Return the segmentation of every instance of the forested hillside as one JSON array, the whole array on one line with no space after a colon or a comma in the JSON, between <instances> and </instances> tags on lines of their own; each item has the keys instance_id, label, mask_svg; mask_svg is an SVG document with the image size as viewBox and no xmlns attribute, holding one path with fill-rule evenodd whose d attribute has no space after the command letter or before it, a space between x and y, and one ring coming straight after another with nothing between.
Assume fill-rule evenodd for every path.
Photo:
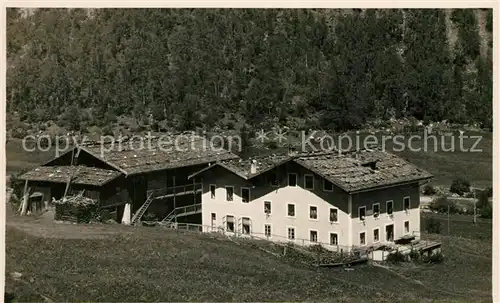
<instances>
[{"instance_id":1,"label":"forested hillside","mask_svg":"<svg viewBox=\"0 0 500 303\"><path fill-rule=\"evenodd\" d=\"M425 121L440 121L444 119L457 123L477 123L484 127L492 127L492 10L370 10L184 9L40 9L33 11L7 9L8 70L7 79L8 111L19 113L21 120L30 123L52 120L68 129L83 130L92 126L102 127L115 122L117 117L123 116L180 130L216 126L232 128L244 122L253 127L276 123L298 129L317 128L343 130L357 128L371 120L414 116Z\"/></svg>"}]
</instances>

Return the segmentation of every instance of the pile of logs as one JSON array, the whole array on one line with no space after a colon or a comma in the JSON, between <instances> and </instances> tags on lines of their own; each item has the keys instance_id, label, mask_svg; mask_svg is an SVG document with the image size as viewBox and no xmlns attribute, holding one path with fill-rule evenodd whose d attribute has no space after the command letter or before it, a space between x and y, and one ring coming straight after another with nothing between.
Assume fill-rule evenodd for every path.
<instances>
[{"instance_id":1,"label":"pile of logs","mask_svg":"<svg viewBox=\"0 0 500 303\"><path fill-rule=\"evenodd\" d=\"M95 218L97 212L97 208L98 204L97 201L83 196L83 193L80 193L79 195L66 197L59 200L54 200L55 208L55 220L60 221L66 221L76 223L88 223Z\"/></svg>"}]
</instances>

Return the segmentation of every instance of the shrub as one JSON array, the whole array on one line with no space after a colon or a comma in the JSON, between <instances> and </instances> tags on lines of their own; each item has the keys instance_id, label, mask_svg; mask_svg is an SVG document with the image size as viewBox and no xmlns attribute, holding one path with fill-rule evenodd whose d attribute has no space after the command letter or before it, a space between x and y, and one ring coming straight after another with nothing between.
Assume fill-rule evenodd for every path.
<instances>
[{"instance_id":1,"label":"shrub","mask_svg":"<svg viewBox=\"0 0 500 303\"><path fill-rule=\"evenodd\" d=\"M455 202L451 201L445 196L440 196L436 198L430 203L429 208L434 211L436 211L440 213L448 213L448 208L451 215L459 212L459 210Z\"/></svg>"},{"instance_id":2,"label":"shrub","mask_svg":"<svg viewBox=\"0 0 500 303\"><path fill-rule=\"evenodd\" d=\"M265 144L266 147L270 149L277 149L278 147L277 143L274 141L267 141Z\"/></svg>"},{"instance_id":3,"label":"shrub","mask_svg":"<svg viewBox=\"0 0 500 303\"><path fill-rule=\"evenodd\" d=\"M105 209L101 210L99 215L101 220L101 222L105 222L109 220L111 218L110 211L108 209Z\"/></svg>"},{"instance_id":4,"label":"shrub","mask_svg":"<svg viewBox=\"0 0 500 303\"><path fill-rule=\"evenodd\" d=\"M11 135L13 138L22 139L27 136L28 133L26 129L22 128L16 128L12 130Z\"/></svg>"},{"instance_id":5,"label":"shrub","mask_svg":"<svg viewBox=\"0 0 500 303\"><path fill-rule=\"evenodd\" d=\"M438 192L436 190L432 185L428 184L424 186L423 190L423 194L426 195L434 195Z\"/></svg>"},{"instance_id":6,"label":"shrub","mask_svg":"<svg viewBox=\"0 0 500 303\"><path fill-rule=\"evenodd\" d=\"M398 251L389 254L386 259L387 262L396 263L405 262L407 259L405 255Z\"/></svg>"},{"instance_id":7,"label":"shrub","mask_svg":"<svg viewBox=\"0 0 500 303\"><path fill-rule=\"evenodd\" d=\"M444 256L441 252L437 252L429 256L424 256L422 260L423 261L427 263L439 264L440 263L444 262Z\"/></svg>"},{"instance_id":8,"label":"shrub","mask_svg":"<svg viewBox=\"0 0 500 303\"><path fill-rule=\"evenodd\" d=\"M23 180L18 179L18 176L22 175L23 173L27 171L28 170L23 170L17 174L11 174L9 179L10 184L9 185L13 190L13 196L15 195L16 197L21 198L24 193L24 187L25 181Z\"/></svg>"},{"instance_id":9,"label":"shrub","mask_svg":"<svg viewBox=\"0 0 500 303\"><path fill-rule=\"evenodd\" d=\"M463 178L458 178L453 180L451 185L450 188L450 192L455 193L461 196L465 193L470 191L470 185L469 181L468 181Z\"/></svg>"},{"instance_id":10,"label":"shrub","mask_svg":"<svg viewBox=\"0 0 500 303\"><path fill-rule=\"evenodd\" d=\"M477 202L476 207L480 209L481 209L488 206L490 204L489 201L488 195L485 191L481 192L477 198Z\"/></svg>"},{"instance_id":11,"label":"shrub","mask_svg":"<svg viewBox=\"0 0 500 303\"><path fill-rule=\"evenodd\" d=\"M228 121L225 126L227 130L234 130L235 128L235 123L232 121Z\"/></svg>"},{"instance_id":12,"label":"shrub","mask_svg":"<svg viewBox=\"0 0 500 303\"><path fill-rule=\"evenodd\" d=\"M492 187L488 187L483 191L488 198L491 198L493 194L493 190Z\"/></svg>"},{"instance_id":13,"label":"shrub","mask_svg":"<svg viewBox=\"0 0 500 303\"><path fill-rule=\"evenodd\" d=\"M490 219L492 218L493 210L492 204L488 201L486 206L483 206L480 210L479 212L481 217Z\"/></svg>"},{"instance_id":14,"label":"shrub","mask_svg":"<svg viewBox=\"0 0 500 303\"><path fill-rule=\"evenodd\" d=\"M434 218L428 218L425 222L425 230L429 233L441 234L441 223L438 219Z\"/></svg>"},{"instance_id":15,"label":"shrub","mask_svg":"<svg viewBox=\"0 0 500 303\"><path fill-rule=\"evenodd\" d=\"M413 261L417 261L421 259L421 257L420 253L416 250L412 249L408 255L409 259Z\"/></svg>"},{"instance_id":16,"label":"shrub","mask_svg":"<svg viewBox=\"0 0 500 303\"><path fill-rule=\"evenodd\" d=\"M102 128L102 135L106 136L110 136L113 135L113 131L111 127L112 126L106 125Z\"/></svg>"},{"instance_id":17,"label":"shrub","mask_svg":"<svg viewBox=\"0 0 500 303\"><path fill-rule=\"evenodd\" d=\"M474 192L468 192L466 193L465 193L464 197L467 198L474 198L475 196Z\"/></svg>"}]
</instances>

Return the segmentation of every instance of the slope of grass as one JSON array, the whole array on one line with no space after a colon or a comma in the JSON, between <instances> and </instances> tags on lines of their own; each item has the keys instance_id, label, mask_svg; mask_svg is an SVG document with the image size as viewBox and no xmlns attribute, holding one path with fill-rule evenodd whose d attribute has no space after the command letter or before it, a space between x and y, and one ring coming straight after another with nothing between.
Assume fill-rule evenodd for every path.
<instances>
[{"instance_id":1,"label":"slope of grass","mask_svg":"<svg viewBox=\"0 0 500 303\"><path fill-rule=\"evenodd\" d=\"M30 169L50 160L55 156L55 148L49 150L45 152L38 150L31 152L23 148L23 144L21 139L10 139L6 144L6 168L7 174L11 173L15 173L26 169Z\"/></svg>"},{"instance_id":2,"label":"slope of grass","mask_svg":"<svg viewBox=\"0 0 500 303\"><path fill-rule=\"evenodd\" d=\"M7 227L7 274L15 271L23 274L23 282L16 281L7 276L7 291L14 293L19 301L38 301L44 296L57 301L309 301L359 301L363 299L372 302L420 301L425 300L491 301L491 240L466 240L456 237L436 236L443 244L443 250L447 258L444 264L403 266L386 269L367 265L355 267L353 271L344 271L337 269L317 269L293 260L281 258L258 249L259 244L245 241L238 244L221 237L213 237L205 234L183 233L153 228L135 228L116 225L110 226L44 224L23 220L14 224L10 222ZM474 288L466 287L473 284Z\"/></svg>"}]
</instances>

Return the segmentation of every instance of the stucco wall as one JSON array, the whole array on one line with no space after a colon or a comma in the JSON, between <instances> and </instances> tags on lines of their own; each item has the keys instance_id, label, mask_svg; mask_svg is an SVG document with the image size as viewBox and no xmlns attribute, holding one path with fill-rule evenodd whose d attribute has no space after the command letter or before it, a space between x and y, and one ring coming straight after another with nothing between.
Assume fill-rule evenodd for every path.
<instances>
[{"instance_id":1,"label":"stucco wall","mask_svg":"<svg viewBox=\"0 0 500 303\"><path fill-rule=\"evenodd\" d=\"M409 234L420 231L420 212L419 189L418 183L366 192L352 195L352 210L353 214L352 218L352 245L360 245L360 232L366 232L366 241L367 245L374 243L373 234L374 229L379 228L379 232L380 242L385 242L386 237L385 228L386 225L394 224L394 239L399 238L405 234L404 227L404 222L409 220ZM380 214L377 219L370 212L374 203L380 203ZM386 201L393 200L393 217L388 215L386 209ZM359 215L359 206L366 206L367 214L364 221L360 220ZM410 209L407 213L403 208L403 201L404 197L410 197Z\"/></svg>"},{"instance_id":2,"label":"stucco wall","mask_svg":"<svg viewBox=\"0 0 500 303\"><path fill-rule=\"evenodd\" d=\"M418 183L365 192L351 195L352 220L349 215L349 194L334 186L333 192L327 192L323 190L323 179L319 176L294 163L289 163L269 172L250 182L222 168L218 167L203 173L202 218L202 224L208 226L212 225L211 213L216 214L216 219L213 223L214 228L224 228L225 216L230 215L234 216L236 230L241 233L239 221L242 217L250 218L251 222L252 234L264 237L266 224L271 225L271 235L270 240L279 241L288 241L288 227L295 227L296 244L309 244L311 230L317 231L318 242L329 245L330 241L330 233L336 233L338 238L338 248L345 248L360 245L360 233L365 232L366 246L386 240L386 225L394 224L394 240L406 234L404 227L404 222L409 221L409 234L420 231L420 214L419 187ZM304 181L305 175L314 175L314 190L304 189ZM269 184L267 177L276 172L281 182L278 187L274 187ZM241 192L242 187L250 188L250 203L242 203ZM332 207L338 208L338 223L330 223L329 214ZM288 173L297 173L297 187L288 186ZM226 186L234 186L233 202L226 201ZM309 212L310 206L316 206L318 210L318 219L309 219ZM393 216L388 216L386 209L386 203L389 199L393 201ZM358 210L360 206L366 206L366 216L364 221L360 220ZM372 214L374 202L380 204L380 215L376 218ZM288 217L288 203L295 204L295 217ZM406 196L410 198L410 208L408 212L403 209L403 200ZM265 201L271 201L271 214L267 215L264 210ZM375 242L373 238L373 233L375 228L379 228L379 241ZM211 198L210 185L216 185L216 193L215 198Z\"/></svg>"},{"instance_id":3,"label":"stucco wall","mask_svg":"<svg viewBox=\"0 0 500 303\"><path fill-rule=\"evenodd\" d=\"M221 168L215 168L203 174L203 183L204 189L202 199L203 207L202 220L204 225L211 226L211 214L216 213L215 226L222 226L225 216L232 214L235 218L235 227L238 228L238 219L242 217L249 217L252 222L252 233L264 236L264 227L266 223L271 225L272 240L281 241L288 241L288 227L295 227L295 236L297 244L302 244L302 238L307 243L310 238L310 230L316 230L318 234L318 242L330 244L330 233L336 233L338 237L338 246L348 246L348 227L349 223L348 208L348 195L335 186L332 193L323 191L323 180L318 176L314 176L314 190L304 190L304 174L312 174L295 163L290 163L275 170L281 178L279 187L272 187L269 183L264 181L272 172L264 174L260 181L252 189L252 184L238 176ZM241 197L241 187L250 187L251 199L249 203L243 203ZM338 223L329 223L330 207L338 207ZM287 173L297 173L297 187L288 186ZM232 202L226 201L226 185L234 186L234 197ZM310 205L318 207L318 220L309 219L309 209ZM288 203L295 204L295 217L289 217L287 211ZM271 201L271 213L268 217L264 211L264 201ZM216 184L216 197L212 200L209 188L210 184Z\"/></svg>"}]
</instances>

